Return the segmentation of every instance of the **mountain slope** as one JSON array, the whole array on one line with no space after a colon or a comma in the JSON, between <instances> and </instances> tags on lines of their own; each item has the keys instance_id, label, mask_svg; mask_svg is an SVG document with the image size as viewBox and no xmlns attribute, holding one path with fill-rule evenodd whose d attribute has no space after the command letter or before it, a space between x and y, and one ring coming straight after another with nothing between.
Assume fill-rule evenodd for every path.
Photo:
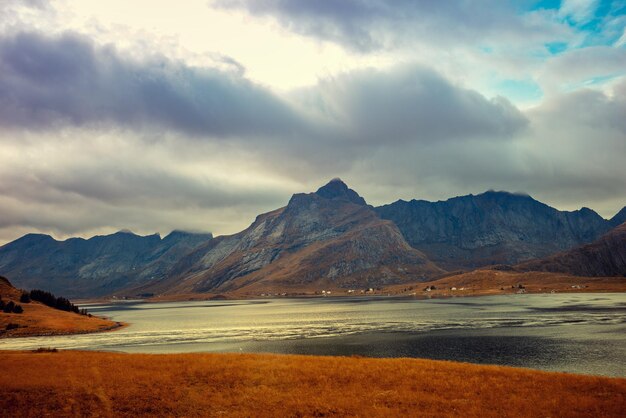
<instances>
[{"instance_id":1,"label":"mountain slope","mask_svg":"<svg viewBox=\"0 0 626 418\"><path fill-rule=\"evenodd\" d=\"M544 256L592 241L611 228L610 221L605 220L589 208L571 212L559 211L526 195L490 191L479 195L470 195L453 198L445 201L431 202L422 200L400 201L376 208L377 213L383 218L395 222L408 242L441 266L450 270L474 268L494 264L514 264L522 261Z\"/></svg>"},{"instance_id":2,"label":"mountain slope","mask_svg":"<svg viewBox=\"0 0 626 418\"><path fill-rule=\"evenodd\" d=\"M626 222L607 233L592 243L550 256L542 259L530 261L515 266L516 270L525 271L541 271L565 273L580 276L594 276L598 277L619 276L626 276Z\"/></svg>"},{"instance_id":3,"label":"mountain slope","mask_svg":"<svg viewBox=\"0 0 626 418\"><path fill-rule=\"evenodd\" d=\"M612 227L616 227L626 222L626 206L623 208L613 217L609 221Z\"/></svg>"},{"instance_id":4,"label":"mountain slope","mask_svg":"<svg viewBox=\"0 0 626 418\"><path fill-rule=\"evenodd\" d=\"M58 241L47 235L37 234L29 234L19 239L0 247L0 273L11 277L15 284L24 288L38 288L73 297L88 297L108 294L131 283L150 280L161 277L183 256L211 238L211 234L196 234L174 231L162 240L158 234L147 236L139 236L126 231L104 236L96 236L90 239L74 238L63 241Z\"/></svg>"},{"instance_id":5,"label":"mountain slope","mask_svg":"<svg viewBox=\"0 0 626 418\"><path fill-rule=\"evenodd\" d=\"M421 253L410 246L392 222L381 220L359 195L337 178L314 193L294 195L286 207L259 216L249 228L235 235L218 237L182 259L170 273L170 278L142 288L145 293L182 293L195 292L272 289L302 289L314 287L365 287L430 278L443 272Z\"/></svg>"}]
</instances>

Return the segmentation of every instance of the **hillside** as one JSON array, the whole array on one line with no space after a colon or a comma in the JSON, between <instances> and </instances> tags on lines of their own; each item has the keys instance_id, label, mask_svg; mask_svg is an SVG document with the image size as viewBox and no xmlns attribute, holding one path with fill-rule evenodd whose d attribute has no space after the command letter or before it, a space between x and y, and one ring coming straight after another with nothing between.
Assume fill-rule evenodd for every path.
<instances>
[{"instance_id":1,"label":"hillside","mask_svg":"<svg viewBox=\"0 0 626 418\"><path fill-rule=\"evenodd\" d=\"M81 333L103 331L121 327L119 323L96 317L91 317L70 312L54 309L35 301L24 303L20 302L21 291L12 286L6 278L0 276L0 298L5 302L12 301L22 307L23 313L5 313L0 310L0 338L7 337L46 335ZM17 325L17 328L6 330L9 324Z\"/></svg>"},{"instance_id":2,"label":"hillside","mask_svg":"<svg viewBox=\"0 0 626 418\"><path fill-rule=\"evenodd\" d=\"M626 223L623 223L590 244L585 245L541 259L531 261L517 265L515 269L521 271L537 271L558 272L581 276L626 276Z\"/></svg>"},{"instance_id":3,"label":"hillside","mask_svg":"<svg viewBox=\"0 0 626 418\"><path fill-rule=\"evenodd\" d=\"M587 207L573 212L559 211L526 195L490 191L482 194L457 197L445 201L431 202L422 200L400 201L376 208L377 213L384 219L392 220L398 227L407 241L415 248L423 252L431 260L447 270L471 269L494 264L511 264L542 257L592 241L610 229L614 220L607 221Z\"/></svg>"},{"instance_id":4,"label":"hillside","mask_svg":"<svg viewBox=\"0 0 626 418\"><path fill-rule=\"evenodd\" d=\"M395 285L382 289L382 294L423 296L430 297L455 297L512 294L523 293L553 293L602 292L626 292L626 277L582 277L564 273L504 271L491 269L479 269L469 272L456 274L425 283L418 283L411 285ZM426 287L431 289L426 291Z\"/></svg>"},{"instance_id":5,"label":"hillside","mask_svg":"<svg viewBox=\"0 0 626 418\"><path fill-rule=\"evenodd\" d=\"M181 259L171 272L170 277L155 284L149 284L137 290L142 293L167 294L217 291L226 292L235 290L252 292L377 286L431 278L443 272L420 252L409 246L393 222L380 219L372 208L356 193L339 180L335 179L314 193L293 195L286 207L258 216L251 226L238 234L216 238Z\"/></svg>"},{"instance_id":6,"label":"hillside","mask_svg":"<svg viewBox=\"0 0 626 418\"><path fill-rule=\"evenodd\" d=\"M616 227L626 222L626 207L624 207L612 218L609 221L612 227Z\"/></svg>"},{"instance_id":7,"label":"hillside","mask_svg":"<svg viewBox=\"0 0 626 418\"><path fill-rule=\"evenodd\" d=\"M127 231L121 231L114 234L94 237L89 239L73 238L63 241L58 241L47 235L37 234L29 234L19 239L0 247L0 273L12 278L16 285L23 288L39 288L70 297L91 297L109 294L130 284L136 284L162 277L181 257L212 238L211 234L197 234L175 231L162 239L158 234L147 236L139 236Z\"/></svg>"}]
</instances>

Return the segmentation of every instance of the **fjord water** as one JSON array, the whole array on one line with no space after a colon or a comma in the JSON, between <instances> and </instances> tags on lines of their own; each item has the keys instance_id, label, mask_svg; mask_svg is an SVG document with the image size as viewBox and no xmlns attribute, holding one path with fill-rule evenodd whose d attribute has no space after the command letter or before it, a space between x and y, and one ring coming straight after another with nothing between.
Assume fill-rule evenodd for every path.
<instances>
[{"instance_id":1,"label":"fjord water","mask_svg":"<svg viewBox=\"0 0 626 418\"><path fill-rule=\"evenodd\" d=\"M114 332L68 336L21 338L0 340L0 349L32 349L43 346L64 349L106 350L149 353L208 352L262 352L327 355L357 355L377 357L417 357L515 366L558 371L626 377L626 294L580 294L507 295L469 298L431 299L379 298L331 298L153 303L132 302L87 306L90 312L132 325Z\"/></svg>"}]
</instances>

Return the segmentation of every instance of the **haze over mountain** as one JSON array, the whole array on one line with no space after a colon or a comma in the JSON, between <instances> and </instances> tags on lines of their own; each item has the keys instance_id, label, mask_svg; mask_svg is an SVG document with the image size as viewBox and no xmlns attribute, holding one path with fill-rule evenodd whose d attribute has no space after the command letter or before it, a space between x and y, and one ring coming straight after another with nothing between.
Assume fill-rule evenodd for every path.
<instances>
[{"instance_id":1,"label":"haze over mountain","mask_svg":"<svg viewBox=\"0 0 626 418\"><path fill-rule=\"evenodd\" d=\"M541 257L592 241L610 229L614 221L607 221L591 209L585 208L571 212L558 210L540 202L527 195L490 191L481 194L456 197L445 201L431 202L421 200L399 201L376 208L377 213L384 219L393 220L410 244L423 252L432 260L448 270L469 269L492 264L515 264L522 261Z\"/></svg>"}]
</instances>

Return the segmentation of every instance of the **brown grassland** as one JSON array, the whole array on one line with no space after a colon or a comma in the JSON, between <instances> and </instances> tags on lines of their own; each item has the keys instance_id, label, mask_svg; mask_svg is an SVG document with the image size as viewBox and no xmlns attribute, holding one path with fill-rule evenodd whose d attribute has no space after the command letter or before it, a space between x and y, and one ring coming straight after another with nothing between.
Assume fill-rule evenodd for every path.
<instances>
[{"instance_id":1,"label":"brown grassland","mask_svg":"<svg viewBox=\"0 0 626 418\"><path fill-rule=\"evenodd\" d=\"M153 302L214 299L218 298L233 299L242 299L257 298L263 295L284 295L290 297L304 297L321 296L321 290L331 291L332 297L373 295L382 296L446 297L477 296L507 294L515 294L520 290L518 286L522 284L526 293L552 293L611 292L626 292L626 277L592 277L574 276L560 273L540 272L523 272L480 269L469 272L450 275L433 281L423 282L416 282L385 286L363 294L359 288L348 294L348 289L327 283L322 283L294 288L282 286L267 286L259 288L252 292L248 289L238 290L222 294L210 293L191 293L172 295L161 295L152 297L146 300ZM425 292L424 289L430 286L436 287L433 291Z\"/></svg>"},{"instance_id":2,"label":"brown grassland","mask_svg":"<svg viewBox=\"0 0 626 418\"><path fill-rule=\"evenodd\" d=\"M474 296L504 294L514 294L521 290L518 285L522 284L525 293L567 293L590 292L626 292L626 277L589 277L575 276L559 273L537 272L519 272L482 269L469 272L452 275L433 281L414 284L412 286L402 285L389 286L386 290L393 295L416 293L417 295L440 296ZM427 286L435 286L434 290L427 293L422 290ZM454 286L457 290L451 290Z\"/></svg>"},{"instance_id":3,"label":"brown grassland","mask_svg":"<svg viewBox=\"0 0 626 418\"><path fill-rule=\"evenodd\" d=\"M21 304L24 310L23 314L14 314L0 313L0 339L4 337L16 337L31 336L54 335L77 334L107 331L117 329L125 325L95 316L91 317L70 312L61 311L50 308L37 302L32 302L28 304ZM16 324L20 327L5 332L6 326L10 323Z\"/></svg>"},{"instance_id":4,"label":"brown grassland","mask_svg":"<svg viewBox=\"0 0 626 418\"><path fill-rule=\"evenodd\" d=\"M626 410L626 379L621 379L545 372L512 368L415 359L385 359L244 354L129 354L94 352L65 351L61 352L0 352L0 368L3 373L3 383L0 387L0 409L4 416L18 417L63 416L248 416L271 417L294 416L383 416L538 417L623 417Z\"/></svg>"}]
</instances>

